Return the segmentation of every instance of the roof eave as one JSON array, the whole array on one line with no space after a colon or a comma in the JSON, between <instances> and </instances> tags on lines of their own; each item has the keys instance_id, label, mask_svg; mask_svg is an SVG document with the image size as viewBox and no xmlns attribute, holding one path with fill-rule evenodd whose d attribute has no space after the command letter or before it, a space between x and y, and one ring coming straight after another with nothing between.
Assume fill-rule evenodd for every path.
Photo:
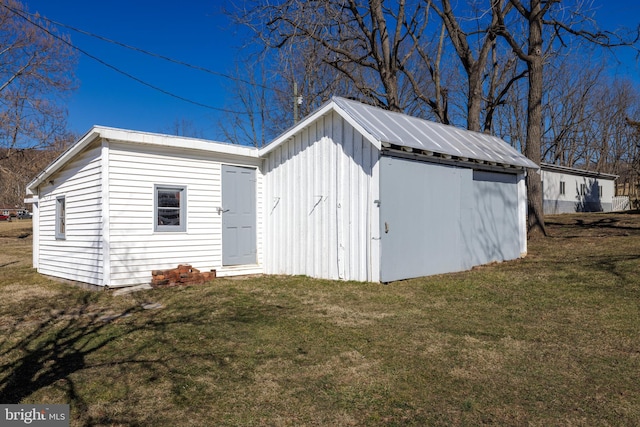
<instances>
[{"instance_id":1,"label":"roof eave","mask_svg":"<svg viewBox=\"0 0 640 427\"><path fill-rule=\"evenodd\" d=\"M265 156L308 126L316 120L332 111L337 113L372 144L379 150L383 147L381 141L377 139L356 121L347 113L332 99L321 107L272 141L268 144L260 149L258 153L259 158Z\"/></svg>"},{"instance_id":2,"label":"roof eave","mask_svg":"<svg viewBox=\"0 0 640 427\"><path fill-rule=\"evenodd\" d=\"M58 157L27 185L27 194L31 195L40 184L59 170L89 145L98 139L135 144L142 144L181 149L220 153L226 155L253 158L258 158L258 152L256 148L185 137L114 128L99 126L93 126L87 133Z\"/></svg>"},{"instance_id":3,"label":"roof eave","mask_svg":"<svg viewBox=\"0 0 640 427\"><path fill-rule=\"evenodd\" d=\"M258 158L258 151L255 147L224 143L215 141L171 135L143 132L124 129L110 128L101 128L101 134L104 139L111 141L115 141L134 144L142 144L172 148L210 152L243 157Z\"/></svg>"},{"instance_id":4,"label":"roof eave","mask_svg":"<svg viewBox=\"0 0 640 427\"><path fill-rule=\"evenodd\" d=\"M565 173L582 176L589 177L609 179L614 180L619 178L619 175L611 174L604 173L569 167L546 163L541 163L541 169L549 171L561 173Z\"/></svg>"},{"instance_id":5,"label":"roof eave","mask_svg":"<svg viewBox=\"0 0 640 427\"><path fill-rule=\"evenodd\" d=\"M26 191L27 195L31 195L35 194L34 191L39 185L65 165L69 161L90 144L98 138L100 138L100 127L94 126L81 138L74 144L67 149L52 162L26 186Z\"/></svg>"},{"instance_id":6,"label":"roof eave","mask_svg":"<svg viewBox=\"0 0 640 427\"><path fill-rule=\"evenodd\" d=\"M539 169L534 162L529 160L517 163L513 162L497 161L458 156L421 149L393 144L383 143L382 154L384 155L397 156L417 160L422 159L428 161L453 165L460 165L465 167L478 168L486 168L494 170L511 171L517 170L519 171L529 169Z\"/></svg>"}]
</instances>

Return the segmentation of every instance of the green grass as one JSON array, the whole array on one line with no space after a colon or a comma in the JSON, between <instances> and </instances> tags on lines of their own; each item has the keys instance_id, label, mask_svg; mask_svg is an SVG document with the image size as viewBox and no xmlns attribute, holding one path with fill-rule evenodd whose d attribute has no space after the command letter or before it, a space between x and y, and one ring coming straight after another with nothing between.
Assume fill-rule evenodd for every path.
<instances>
[{"instance_id":1,"label":"green grass","mask_svg":"<svg viewBox=\"0 0 640 427\"><path fill-rule=\"evenodd\" d=\"M586 214L548 217L549 238L529 242L529 256L521 260L476 268L472 271L398 282L387 285L317 280L301 277L261 277L217 280L206 285L139 292L123 296L88 291L49 280L30 269L29 222L0 224L0 403L71 403L72 426L161 426L440 425L636 425L640 419L640 277L640 214ZM160 309L144 310L145 303L161 303Z\"/></svg>"}]
</instances>

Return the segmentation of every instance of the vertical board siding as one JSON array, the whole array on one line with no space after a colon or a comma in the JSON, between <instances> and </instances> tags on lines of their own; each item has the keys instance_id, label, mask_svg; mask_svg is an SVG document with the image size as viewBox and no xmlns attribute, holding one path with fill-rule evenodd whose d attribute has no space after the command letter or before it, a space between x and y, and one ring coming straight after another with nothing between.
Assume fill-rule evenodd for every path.
<instances>
[{"instance_id":1,"label":"vertical board siding","mask_svg":"<svg viewBox=\"0 0 640 427\"><path fill-rule=\"evenodd\" d=\"M63 169L54 175L39 188L38 225L39 230L38 259L37 267L39 273L101 286L103 274L103 256L101 210L101 147L93 145L79 155ZM56 199L60 196L64 196L66 205L66 236L64 240L56 239L55 233L56 215Z\"/></svg>"},{"instance_id":2,"label":"vertical board siding","mask_svg":"<svg viewBox=\"0 0 640 427\"><path fill-rule=\"evenodd\" d=\"M119 286L150 282L152 270L174 268L179 264L189 264L203 271L218 269L222 266L222 222L218 207L222 207L221 190L221 164L236 164L247 167L246 161L220 158L210 153L188 153L183 150L157 147L141 150L122 143L111 143L109 153L110 245L111 272L109 286ZM186 232L154 232L154 186L158 185L186 186L187 202ZM262 263L261 214L262 175L258 167L256 171L257 215L256 223L258 264Z\"/></svg>"},{"instance_id":3,"label":"vertical board siding","mask_svg":"<svg viewBox=\"0 0 640 427\"><path fill-rule=\"evenodd\" d=\"M526 184L526 173L524 171L518 174L517 182L518 196L518 207L519 229L518 237L520 244L520 256L522 257L526 255L528 250L527 247L527 212L528 206Z\"/></svg>"},{"instance_id":4,"label":"vertical board siding","mask_svg":"<svg viewBox=\"0 0 640 427\"><path fill-rule=\"evenodd\" d=\"M365 281L372 280L366 255L369 251L370 237L369 211L373 203L370 196L371 188L372 159L378 154L372 153L377 150L337 114L332 113L316 121L274 150L264 159L265 187L265 231L269 249L265 251L265 272L271 274L300 274L320 278Z\"/></svg>"}]
</instances>

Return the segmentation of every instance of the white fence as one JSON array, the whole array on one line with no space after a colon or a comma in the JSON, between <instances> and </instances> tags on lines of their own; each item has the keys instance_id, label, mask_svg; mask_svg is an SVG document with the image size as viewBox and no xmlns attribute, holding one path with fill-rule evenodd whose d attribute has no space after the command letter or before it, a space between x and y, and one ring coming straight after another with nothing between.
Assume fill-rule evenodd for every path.
<instances>
[{"instance_id":1,"label":"white fence","mask_svg":"<svg viewBox=\"0 0 640 427\"><path fill-rule=\"evenodd\" d=\"M617 196L612 198L612 211L619 211L630 210L631 208L630 201L628 196Z\"/></svg>"}]
</instances>

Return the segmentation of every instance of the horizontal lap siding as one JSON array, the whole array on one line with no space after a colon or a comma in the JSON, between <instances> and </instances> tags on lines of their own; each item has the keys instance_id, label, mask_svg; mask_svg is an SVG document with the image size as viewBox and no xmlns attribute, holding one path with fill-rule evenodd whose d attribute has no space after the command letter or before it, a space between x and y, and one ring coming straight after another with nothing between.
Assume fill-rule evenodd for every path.
<instances>
[{"instance_id":1,"label":"horizontal lap siding","mask_svg":"<svg viewBox=\"0 0 640 427\"><path fill-rule=\"evenodd\" d=\"M246 160L241 161L231 158L221 158L205 153L189 153L182 150L154 147L141 150L137 146L134 151L124 144L111 142L109 151L110 261L110 286L119 286L150 282L152 270L174 268L179 264L189 264L203 271L220 268L222 264L221 225L221 216L218 212L218 207L222 206L221 193L221 164L246 164ZM187 190L187 232L154 232L154 189L155 185L185 186ZM257 220L258 260L261 263L261 220ZM261 172L257 170L257 195L262 191ZM262 207L258 197L258 213Z\"/></svg>"},{"instance_id":2,"label":"horizontal lap siding","mask_svg":"<svg viewBox=\"0 0 640 427\"><path fill-rule=\"evenodd\" d=\"M333 113L316 121L270 153L264 161L265 183L265 223L266 229L265 272L272 274L298 274L321 278L366 281L371 280L371 268L369 263L371 238L370 211L374 203L371 196L371 177L373 165L377 160L377 150L337 114Z\"/></svg>"},{"instance_id":3,"label":"horizontal lap siding","mask_svg":"<svg viewBox=\"0 0 640 427\"><path fill-rule=\"evenodd\" d=\"M570 213L580 211L610 211L611 209L613 196L615 195L615 181L602 178L587 177L581 175L542 170L544 210L544 214L551 214ZM560 182L564 182L565 188L565 194L560 194ZM581 185L585 185L587 194L582 196L580 193ZM602 186L603 195L599 196L598 186Z\"/></svg>"},{"instance_id":4,"label":"horizontal lap siding","mask_svg":"<svg viewBox=\"0 0 640 427\"><path fill-rule=\"evenodd\" d=\"M94 145L81 154L61 171L50 178L47 183L40 188L39 203L39 214L40 234L38 271L44 274L96 285L102 285L103 270L102 259L103 253L101 211L101 147ZM60 196L65 196L66 210L66 240L55 239L55 225L56 199Z\"/></svg>"}]
</instances>

